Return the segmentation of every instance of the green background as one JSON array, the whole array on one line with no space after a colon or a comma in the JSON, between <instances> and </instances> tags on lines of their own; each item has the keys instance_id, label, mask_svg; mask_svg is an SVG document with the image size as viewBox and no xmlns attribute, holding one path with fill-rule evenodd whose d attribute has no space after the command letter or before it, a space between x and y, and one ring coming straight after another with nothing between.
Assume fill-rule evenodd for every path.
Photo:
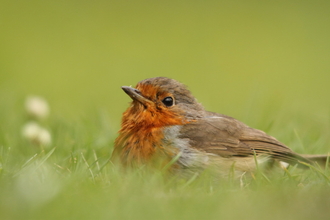
<instances>
[{"instance_id":1,"label":"green background","mask_svg":"<svg viewBox=\"0 0 330 220\"><path fill-rule=\"evenodd\" d=\"M246 183L243 188L238 183L218 185L194 183L164 184L161 177L136 173L126 176L106 163L119 127L121 115L131 100L119 87L133 85L146 78L160 76L174 78L187 85L199 101L209 110L229 115L273 135L299 153L328 153L330 137L330 0L268 1L241 0L237 1L188 0L166 1L99 1L81 0L37 1L3 0L0 8L0 219L221 219L266 219L328 219L330 196L328 172L312 172L288 174L268 180L262 177ZM20 135L20 129L27 120L24 111L24 100L29 95L42 96L49 102L51 110L50 118L42 122L52 133L53 145L44 151L24 141Z\"/></svg>"},{"instance_id":2,"label":"green background","mask_svg":"<svg viewBox=\"0 0 330 220\"><path fill-rule=\"evenodd\" d=\"M80 1L32 1L3 1L0 10L1 27L0 48L0 89L2 96L17 97L27 94L43 95L50 102L53 112L59 114L71 113L75 114L85 112L87 107L107 108L115 125L118 129L119 119L129 100L119 88L123 85L135 85L139 81L149 77L164 76L174 78L188 85L195 95L208 109L238 117L243 117L249 105L255 101L262 99L264 103L274 99L284 103L283 108L310 114L312 118L320 114L328 114L330 89L328 85L330 81L330 22L330 1ZM259 110L251 106L249 115Z\"/></svg>"}]
</instances>

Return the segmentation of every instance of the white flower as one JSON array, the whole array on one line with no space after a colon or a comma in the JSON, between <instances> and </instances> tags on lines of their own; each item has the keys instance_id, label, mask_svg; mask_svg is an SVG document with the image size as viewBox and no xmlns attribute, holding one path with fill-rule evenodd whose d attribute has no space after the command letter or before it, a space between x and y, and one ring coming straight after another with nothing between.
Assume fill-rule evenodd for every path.
<instances>
[{"instance_id":1,"label":"white flower","mask_svg":"<svg viewBox=\"0 0 330 220\"><path fill-rule=\"evenodd\" d=\"M51 144L51 135L47 129L43 128L35 122L29 122L23 127L22 132L23 137L24 137L33 143L38 145L42 145L47 146Z\"/></svg>"},{"instance_id":2,"label":"white flower","mask_svg":"<svg viewBox=\"0 0 330 220\"><path fill-rule=\"evenodd\" d=\"M51 144L51 135L48 130L47 130L43 128L39 131L38 139L39 143L43 145L48 146Z\"/></svg>"},{"instance_id":3,"label":"white flower","mask_svg":"<svg viewBox=\"0 0 330 220\"><path fill-rule=\"evenodd\" d=\"M23 137L24 137L30 140L37 138L38 135L41 128L37 123L33 122L30 122L28 123L23 127L22 132Z\"/></svg>"},{"instance_id":4,"label":"white flower","mask_svg":"<svg viewBox=\"0 0 330 220\"><path fill-rule=\"evenodd\" d=\"M46 100L40 97L35 96L31 96L26 99L25 106L27 112L30 116L35 118L38 119L46 118L48 116L49 112L49 108L48 104Z\"/></svg>"},{"instance_id":5,"label":"white flower","mask_svg":"<svg viewBox=\"0 0 330 220\"><path fill-rule=\"evenodd\" d=\"M288 168L290 164L286 163L287 162L280 161L279 163L281 168L283 169L287 169Z\"/></svg>"}]
</instances>

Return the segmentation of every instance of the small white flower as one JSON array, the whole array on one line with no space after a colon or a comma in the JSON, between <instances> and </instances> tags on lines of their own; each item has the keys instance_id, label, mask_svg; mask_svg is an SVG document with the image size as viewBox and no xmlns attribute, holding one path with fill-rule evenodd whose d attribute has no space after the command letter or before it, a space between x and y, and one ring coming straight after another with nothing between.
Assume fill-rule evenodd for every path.
<instances>
[{"instance_id":1,"label":"small white flower","mask_svg":"<svg viewBox=\"0 0 330 220\"><path fill-rule=\"evenodd\" d=\"M39 143L41 143L42 145L49 146L51 143L51 136L48 130L47 130L43 128L41 128L41 131L40 129L38 137Z\"/></svg>"},{"instance_id":2,"label":"small white flower","mask_svg":"<svg viewBox=\"0 0 330 220\"><path fill-rule=\"evenodd\" d=\"M283 169L287 169L288 168L290 164L286 163L287 162L280 161L279 163L281 168Z\"/></svg>"},{"instance_id":3,"label":"small white flower","mask_svg":"<svg viewBox=\"0 0 330 220\"><path fill-rule=\"evenodd\" d=\"M47 146L51 144L51 135L47 129L43 128L35 122L29 122L23 127L22 132L23 137L27 139L31 142L38 145L42 145Z\"/></svg>"},{"instance_id":4,"label":"small white flower","mask_svg":"<svg viewBox=\"0 0 330 220\"><path fill-rule=\"evenodd\" d=\"M41 128L37 123L33 122L29 122L23 127L22 132L23 137L28 138L26 139L32 140L37 138L40 130Z\"/></svg>"},{"instance_id":5,"label":"small white flower","mask_svg":"<svg viewBox=\"0 0 330 220\"><path fill-rule=\"evenodd\" d=\"M30 116L35 118L38 119L46 118L48 116L49 112L49 106L46 100L40 97L35 96L31 96L26 99L25 106L27 112Z\"/></svg>"}]
</instances>

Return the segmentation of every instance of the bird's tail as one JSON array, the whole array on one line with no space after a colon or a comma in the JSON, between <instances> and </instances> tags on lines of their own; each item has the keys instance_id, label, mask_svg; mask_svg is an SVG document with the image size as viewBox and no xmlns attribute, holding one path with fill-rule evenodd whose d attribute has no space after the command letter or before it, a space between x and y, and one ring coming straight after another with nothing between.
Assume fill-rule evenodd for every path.
<instances>
[{"instance_id":1,"label":"bird's tail","mask_svg":"<svg viewBox=\"0 0 330 220\"><path fill-rule=\"evenodd\" d=\"M321 167L325 167L327 164L327 162L329 167L330 161L330 154L326 155L312 155L302 154L300 155L307 159L314 162L318 163Z\"/></svg>"}]
</instances>

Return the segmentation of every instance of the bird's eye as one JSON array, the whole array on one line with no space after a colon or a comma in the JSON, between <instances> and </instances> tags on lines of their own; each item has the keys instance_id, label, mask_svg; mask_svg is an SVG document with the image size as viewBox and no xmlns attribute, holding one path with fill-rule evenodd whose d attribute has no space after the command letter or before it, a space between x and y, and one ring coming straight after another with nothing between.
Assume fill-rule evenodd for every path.
<instances>
[{"instance_id":1,"label":"bird's eye","mask_svg":"<svg viewBox=\"0 0 330 220\"><path fill-rule=\"evenodd\" d=\"M172 106L174 103L173 98L171 97L167 97L162 100L162 101L164 104L165 105L168 107Z\"/></svg>"}]
</instances>

